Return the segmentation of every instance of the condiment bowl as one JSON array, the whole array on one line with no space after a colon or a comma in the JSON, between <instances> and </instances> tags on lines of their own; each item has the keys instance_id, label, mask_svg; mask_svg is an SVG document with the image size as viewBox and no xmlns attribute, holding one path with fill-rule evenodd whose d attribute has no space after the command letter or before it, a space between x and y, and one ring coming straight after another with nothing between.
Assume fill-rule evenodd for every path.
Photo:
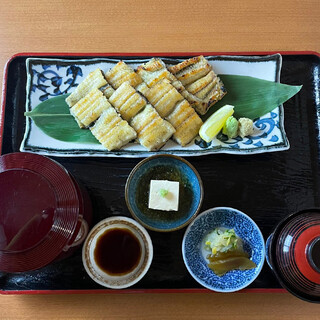
<instances>
[{"instance_id":1,"label":"condiment bowl","mask_svg":"<svg viewBox=\"0 0 320 320\"><path fill-rule=\"evenodd\" d=\"M121 289L129 287L135 284L142 279L149 269L153 258L153 247L151 239L144 227L131 218L119 216L115 216L103 220L96 224L90 232L84 243L82 253L82 258L84 267L89 276L97 283L105 287L116 289ZM128 235L135 241L140 249L135 258L136 261L130 269L126 269L128 261L126 259L128 256L131 260L132 242L128 241ZM113 237L113 242L109 243L108 247L104 246L99 248L101 241L106 240L105 236L111 234L111 232L121 232L125 234L121 237ZM108 265L113 264L112 269L115 265L119 270L106 269L98 262L103 260ZM121 261L121 265L117 262L112 261L115 260ZM121 241L114 243L115 239Z\"/></svg>"},{"instance_id":2,"label":"condiment bowl","mask_svg":"<svg viewBox=\"0 0 320 320\"><path fill-rule=\"evenodd\" d=\"M258 276L263 266L265 257L265 243L261 231L254 221L248 216L239 210L227 207L217 207L208 210L200 214L188 227L185 233L182 244L182 254L185 265L192 277L201 285L211 290L219 292L232 292L240 290L251 284ZM221 276L216 275L208 266L207 256L209 252L205 248L205 237L213 230L220 227L234 230L238 237L242 238L244 251L248 253L251 260L256 264L256 268L248 270L233 270L228 272Z\"/></svg>"},{"instance_id":3,"label":"condiment bowl","mask_svg":"<svg viewBox=\"0 0 320 320\"><path fill-rule=\"evenodd\" d=\"M189 162L182 158L174 155L160 154L144 159L135 166L128 177L125 188L125 197L128 208L134 218L147 228L154 231L166 232L178 230L188 225L196 216L200 210L203 199L203 189L201 177L195 168ZM179 181L179 198L178 211L166 211L150 209L148 208L150 180L158 180Z\"/></svg>"},{"instance_id":4,"label":"condiment bowl","mask_svg":"<svg viewBox=\"0 0 320 320\"><path fill-rule=\"evenodd\" d=\"M306 301L320 303L320 209L314 208L304 210L291 214L278 223L272 234L269 237L267 241L267 261L282 286L297 297Z\"/></svg>"}]
</instances>

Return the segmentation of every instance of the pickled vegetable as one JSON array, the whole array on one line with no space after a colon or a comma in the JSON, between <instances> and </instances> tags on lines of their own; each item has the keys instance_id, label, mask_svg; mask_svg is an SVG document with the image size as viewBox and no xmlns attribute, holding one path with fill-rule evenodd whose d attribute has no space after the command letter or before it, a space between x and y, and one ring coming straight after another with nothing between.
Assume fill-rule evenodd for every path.
<instances>
[{"instance_id":1,"label":"pickled vegetable","mask_svg":"<svg viewBox=\"0 0 320 320\"><path fill-rule=\"evenodd\" d=\"M209 233L205 239L206 250L211 251L212 255L217 254L220 252L226 252L232 249L234 249L240 246L242 247L240 243L238 243L238 238L235 233L236 232L232 229L218 228Z\"/></svg>"},{"instance_id":2,"label":"pickled vegetable","mask_svg":"<svg viewBox=\"0 0 320 320\"><path fill-rule=\"evenodd\" d=\"M219 276L223 275L229 271L237 269L241 270L245 270L252 269L256 267L256 264L251 260L247 257L241 256L230 256L230 257L223 259L217 260L213 260L212 262L212 257L209 258L209 262L208 266L213 272Z\"/></svg>"},{"instance_id":3,"label":"pickled vegetable","mask_svg":"<svg viewBox=\"0 0 320 320\"><path fill-rule=\"evenodd\" d=\"M208 266L213 272L219 276L221 276L230 271L235 269L244 270L252 269L256 267L256 264L249 258L249 254L243 250L242 239L238 237L233 229L217 228L209 233L205 239L205 249L211 253L207 255L208 262L209 260Z\"/></svg>"}]
</instances>

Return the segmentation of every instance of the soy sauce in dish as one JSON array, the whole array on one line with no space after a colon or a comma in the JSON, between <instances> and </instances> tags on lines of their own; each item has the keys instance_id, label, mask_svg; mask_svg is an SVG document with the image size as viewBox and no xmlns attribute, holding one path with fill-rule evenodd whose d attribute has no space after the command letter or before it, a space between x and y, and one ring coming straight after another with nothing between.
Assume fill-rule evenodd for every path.
<instances>
[{"instance_id":1,"label":"soy sauce in dish","mask_svg":"<svg viewBox=\"0 0 320 320\"><path fill-rule=\"evenodd\" d=\"M97 240L96 246L94 250L94 258L98 267L109 275L123 275L129 273L136 268L139 263L141 256L141 252L142 252L140 243L136 236L129 230L125 228L113 228L105 231Z\"/></svg>"}]
</instances>

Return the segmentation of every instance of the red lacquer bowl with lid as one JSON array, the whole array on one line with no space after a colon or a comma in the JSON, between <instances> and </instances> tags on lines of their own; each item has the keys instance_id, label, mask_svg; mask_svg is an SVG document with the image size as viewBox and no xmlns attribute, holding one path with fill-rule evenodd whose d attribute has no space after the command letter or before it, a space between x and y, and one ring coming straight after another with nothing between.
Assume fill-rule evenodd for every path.
<instances>
[{"instance_id":1,"label":"red lacquer bowl with lid","mask_svg":"<svg viewBox=\"0 0 320 320\"><path fill-rule=\"evenodd\" d=\"M81 244L88 232L88 225L91 215L91 206L89 198L86 193L64 167L49 158L36 154L20 152L0 156L0 271L7 272L23 272L38 269L61 257L69 250Z\"/></svg>"},{"instance_id":2,"label":"red lacquer bowl with lid","mask_svg":"<svg viewBox=\"0 0 320 320\"><path fill-rule=\"evenodd\" d=\"M310 302L320 303L320 209L313 208L297 212L287 217L278 224L274 231L267 240L267 262L275 274L282 286L297 297Z\"/></svg>"}]
</instances>

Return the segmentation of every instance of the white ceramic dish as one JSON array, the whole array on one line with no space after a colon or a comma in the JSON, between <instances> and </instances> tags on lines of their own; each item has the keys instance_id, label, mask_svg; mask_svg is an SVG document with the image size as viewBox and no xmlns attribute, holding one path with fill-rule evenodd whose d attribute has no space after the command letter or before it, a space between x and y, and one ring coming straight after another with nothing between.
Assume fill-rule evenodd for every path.
<instances>
[{"instance_id":1,"label":"white ceramic dish","mask_svg":"<svg viewBox=\"0 0 320 320\"><path fill-rule=\"evenodd\" d=\"M149 269L153 258L153 247L151 239L144 227L143 227L134 220L126 217L119 217L111 217L103 220L93 227L85 241L82 252L82 258L84 267L89 276L96 282L102 286L114 289L121 289L129 287L135 284L142 279ZM123 275L111 275L103 271L97 264L94 258L94 251L96 247L97 241L102 234L108 230L115 229L118 228L130 230L138 240L141 247L141 255L137 266L131 271Z\"/></svg>"}]
</instances>

